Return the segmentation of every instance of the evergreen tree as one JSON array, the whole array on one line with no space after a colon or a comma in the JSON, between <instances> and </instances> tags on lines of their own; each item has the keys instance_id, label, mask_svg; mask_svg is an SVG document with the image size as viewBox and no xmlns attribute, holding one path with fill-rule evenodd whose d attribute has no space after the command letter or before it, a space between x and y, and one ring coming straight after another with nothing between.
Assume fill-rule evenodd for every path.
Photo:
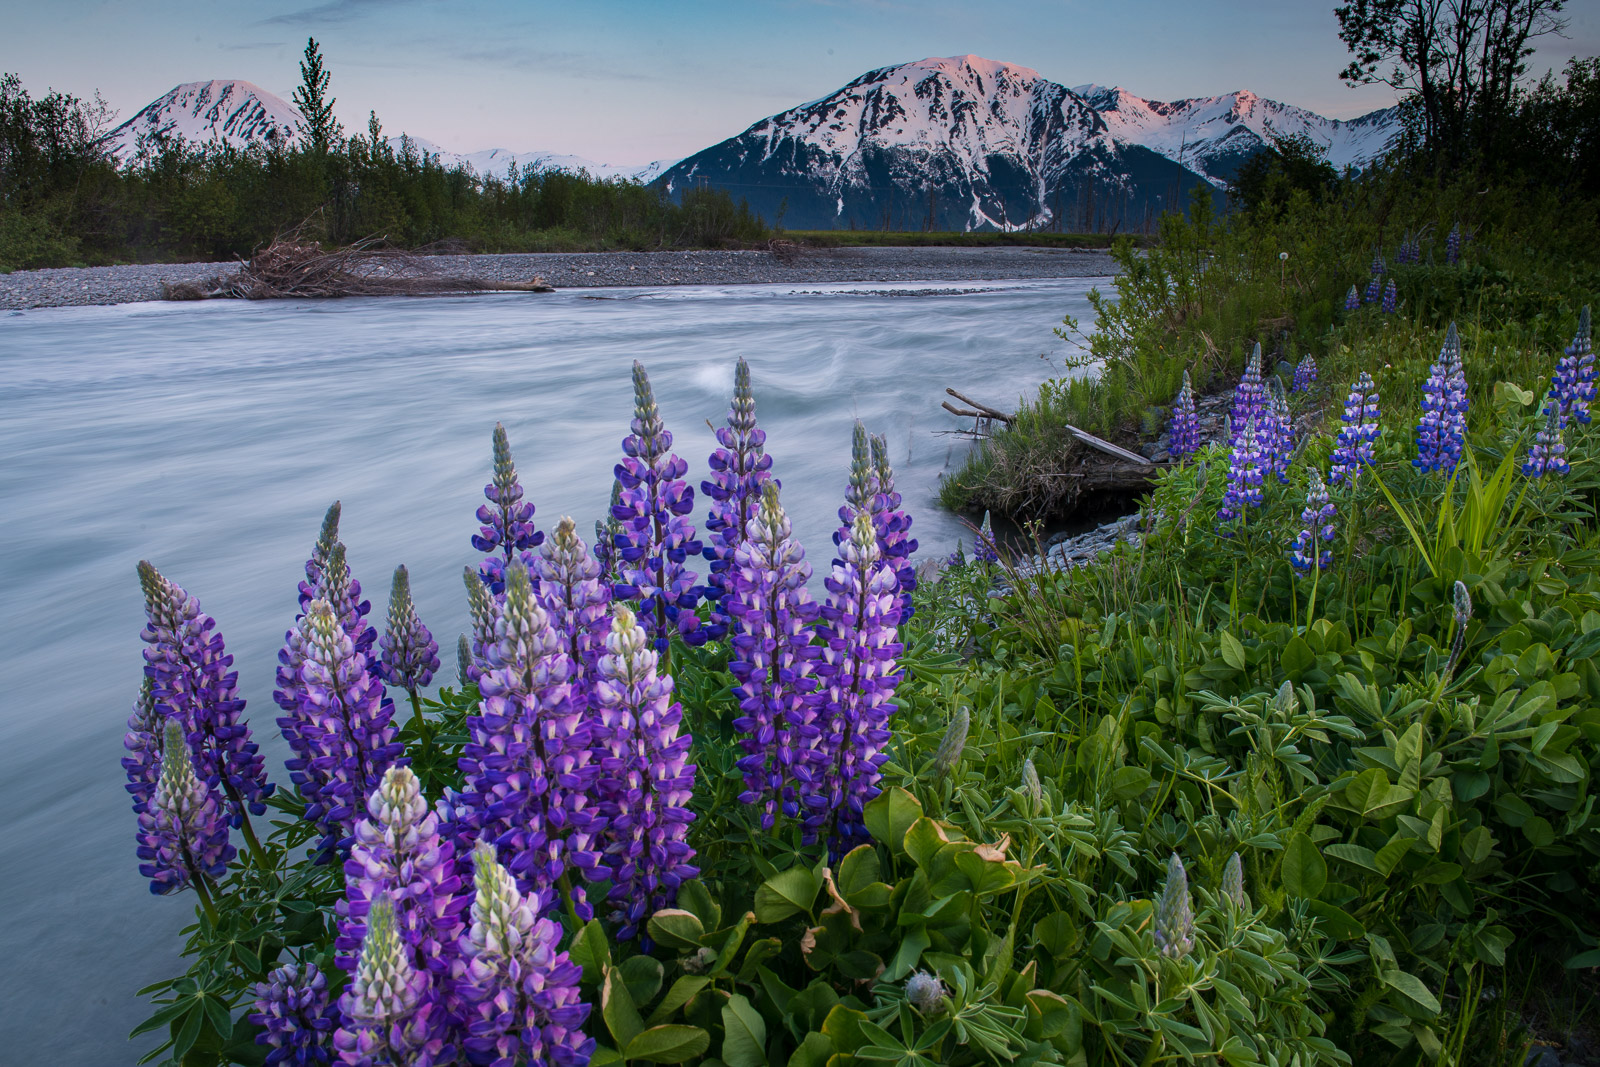
<instances>
[{"instance_id":1,"label":"evergreen tree","mask_svg":"<svg viewBox=\"0 0 1600 1067\"><path fill-rule=\"evenodd\" d=\"M342 139L343 131L333 113L333 105L336 101L327 95L331 75L324 67L319 45L314 38L309 38L300 67L303 82L293 95L292 100L304 119L296 125L307 141L306 148L318 154L325 154L338 145Z\"/></svg>"}]
</instances>

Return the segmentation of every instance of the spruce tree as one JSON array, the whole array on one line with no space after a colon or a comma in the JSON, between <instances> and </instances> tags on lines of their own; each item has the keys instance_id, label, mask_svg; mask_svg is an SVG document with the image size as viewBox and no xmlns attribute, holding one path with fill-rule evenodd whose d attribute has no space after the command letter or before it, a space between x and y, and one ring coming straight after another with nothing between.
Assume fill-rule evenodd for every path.
<instances>
[{"instance_id":1,"label":"spruce tree","mask_svg":"<svg viewBox=\"0 0 1600 1067\"><path fill-rule=\"evenodd\" d=\"M314 38L309 38L300 67L302 83L293 95L292 100L304 119L296 125L307 141L306 148L318 154L325 154L342 139L342 127L333 115L334 99L328 97L327 92L331 75L324 67L319 45Z\"/></svg>"}]
</instances>

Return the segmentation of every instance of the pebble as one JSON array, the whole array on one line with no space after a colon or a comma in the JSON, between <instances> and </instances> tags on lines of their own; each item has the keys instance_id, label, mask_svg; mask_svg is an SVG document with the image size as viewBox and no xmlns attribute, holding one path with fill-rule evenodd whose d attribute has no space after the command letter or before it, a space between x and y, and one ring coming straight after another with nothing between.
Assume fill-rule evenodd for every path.
<instances>
[{"instance_id":1,"label":"pebble","mask_svg":"<svg viewBox=\"0 0 1600 1067\"><path fill-rule=\"evenodd\" d=\"M814 283L1000 281L1106 276L1117 272L1115 263L1105 251L1016 247L963 248L949 247L865 247L861 248L713 251L568 253L436 256L429 261L442 276L480 276L488 280L526 282L540 276L562 287L576 287ZM231 263L184 263L34 270L0 274L0 309L110 304L161 300L163 283L201 281L233 269Z\"/></svg>"}]
</instances>

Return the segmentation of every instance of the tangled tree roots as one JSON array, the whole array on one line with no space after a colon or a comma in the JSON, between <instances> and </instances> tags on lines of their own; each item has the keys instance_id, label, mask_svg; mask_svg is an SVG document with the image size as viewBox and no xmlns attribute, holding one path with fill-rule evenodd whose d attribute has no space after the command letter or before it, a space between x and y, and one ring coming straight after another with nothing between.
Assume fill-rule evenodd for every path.
<instances>
[{"instance_id":1,"label":"tangled tree roots","mask_svg":"<svg viewBox=\"0 0 1600 1067\"><path fill-rule=\"evenodd\" d=\"M319 243L290 234L255 252L237 271L198 282L163 284L164 298L172 301L217 298L265 299L403 295L418 296L487 291L553 291L541 278L526 282L489 281L483 278L440 275L420 255L381 246L381 239L370 238L340 249L324 250Z\"/></svg>"}]
</instances>

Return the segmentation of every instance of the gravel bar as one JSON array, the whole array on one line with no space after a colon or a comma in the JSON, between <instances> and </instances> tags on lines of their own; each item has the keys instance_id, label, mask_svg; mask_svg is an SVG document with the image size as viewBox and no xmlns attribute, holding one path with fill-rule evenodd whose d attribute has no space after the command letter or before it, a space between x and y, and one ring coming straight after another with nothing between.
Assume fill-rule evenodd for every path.
<instances>
[{"instance_id":1,"label":"gravel bar","mask_svg":"<svg viewBox=\"0 0 1600 1067\"><path fill-rule=\"evenodd\" d=\"M1105 251L1023 247L854 247L799 250L565 253L441 256L430 259L442 275L481 277L493 281L528 282L538 276L557 288L636 286L1041 280L1115 274L1116 264ZM190 263L34 270L0 274L0 310L107 304L160 300L163 282L201 281L232 269L227 263Z\"/></svg>"}]
</instances>

